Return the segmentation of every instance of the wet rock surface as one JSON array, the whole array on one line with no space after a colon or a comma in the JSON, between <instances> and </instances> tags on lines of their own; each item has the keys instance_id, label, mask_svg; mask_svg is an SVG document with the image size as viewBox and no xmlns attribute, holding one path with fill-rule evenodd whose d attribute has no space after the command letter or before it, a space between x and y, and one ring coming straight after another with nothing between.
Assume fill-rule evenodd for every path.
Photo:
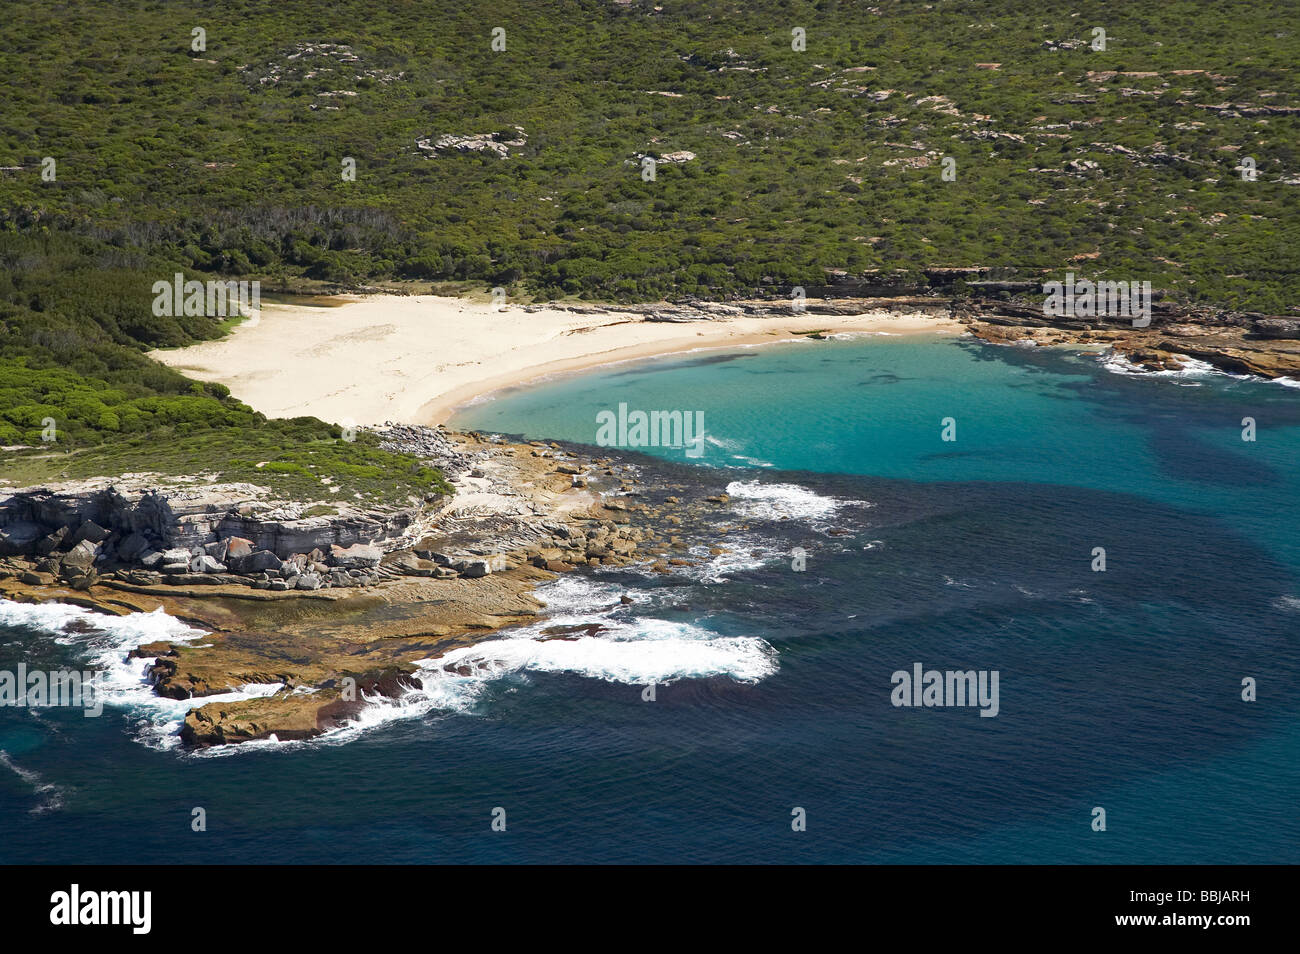
<instances>
[{"instance_id":1,"label":"wet rock surface","mask_svg":"<svg viewBox=\"0 0 1300 954\"><path fill-rule=\"evenodd\" d=\"M691 532L690 506L717 506L646 489L638 466L550 443L515 444L497 437L404 427L396 438L408 447L419 441L440 465L456 460L455 497L439 500L414 516L401 538L319 546L281 558L240 534L183 547L153 526L113 518L136 510L86 494L75 502L48 492L21 497L18 512L73 515L52 554L0 556L0 596L27 601L57 600L116 614L162 610L208 633L196 641L163 642L140 646L131 655L149 660L147 676L160 696L196 701L181 730L184 744L201 747L275 737L281 741L310 738L355 718L363 702L344 693L351 678L369 695L405 692L414 684L413 663L483 639L502 628L534 621L542 607L532 593L537 584L580 568L654 564L667 573L666 553L680 566L694 565L681 536ZM87 519L79 511L96 506L104 541L69 544ZM203 705L202 699L252 686L277 687L259 698ZM42 523L10 535L27 547L57 532ZM662 537L655 525L670 511L676 523L672 540ZM171 505L152 496L154 517ZM137 556L130 565L117 558L124 548Z\"/></svg>"},{"instance_id":2,"label":"wet rock surface","mask_svg":"<svg viewBox=\"0 0 1300 954\"><path fill-rule=\"evenodd\" d=\"M1044 315L1042 309L991 302L966 302L952 305L954 317L965 324L973 335L994 344L1061 344L1104 345L1130 362L1137 370L1176 371L1188 367L1188 359L1200 360L1225 373L1254 375L1265 378L1300 378L1300 319L1210 309L1190 310L1164 303L1152 304L1150 325L1134 328L1132 319L1099 317L1069 319Z\"/></svg>"}]
</instances>

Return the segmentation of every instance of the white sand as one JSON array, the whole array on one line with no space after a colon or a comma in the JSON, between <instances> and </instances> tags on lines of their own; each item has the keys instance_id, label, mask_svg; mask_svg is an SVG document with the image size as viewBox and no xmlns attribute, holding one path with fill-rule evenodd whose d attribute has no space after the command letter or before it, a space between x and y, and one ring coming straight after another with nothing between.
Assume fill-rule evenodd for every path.
<instances>
[{"instance_id":1,"label":"white sand","mask_svg":"<svg viewBox=\"0 0 1300 954\"><path fill-rule=\"evenodd\" d=\"M225 383L236 397L270 417L309 415L344 424L368 425L389 422L432 424L445 422L457 406L485 393L547 375L652 355L789 340L799 331L916 333L960 331L962 326L945 317L875 311L853 316L796 314L774 317L736 317L686 323L646 322L637 314L583 314L548 308L529 314L516 305L504 307L447 297L382 295L350 298L340 307L264 304L259 319L241 325L228 337L182 349L152 352L150 356L197 379Z\"/></svg>"}]
</instances>

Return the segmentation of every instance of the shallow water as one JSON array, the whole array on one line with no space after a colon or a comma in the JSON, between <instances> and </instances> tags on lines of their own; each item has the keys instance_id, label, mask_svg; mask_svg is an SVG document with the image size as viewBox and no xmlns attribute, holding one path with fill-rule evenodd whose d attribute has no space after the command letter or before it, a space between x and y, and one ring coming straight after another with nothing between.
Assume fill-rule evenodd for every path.
<instances>
[{"instance_id":1,"label":"shallow water","mask_svg":"<svg viewBox=\"0 0 1300 954\"><path fill-rule=\"evenodd\" d=\"M466 409L454 425L593 444L600 409L702 411L709 438L698 460L677 449L645 448L644 475L732 496L718 516L733 551L667 578L626 569L565 577L544 592L554 618L458 653L474 674L454 677L432 663L425 693L372 711L368 724L321 741L185 756L171 741L176 715L117 671L118 702L97 720L66 711L0 710L0 861L500 861L1293 862L1300 860L1298 683L1300 395L1292 388L1213 375L1154 378L1114 374L1089 354L988 347L957 339L874 337L868 340L804 342L651 361L547 382ZM120 633L50 636L62 621L19 608L0 621L0 667L111 662L111 651L175 621L135 619ZM892 706L893 672L925 669L998 671L998 710ZM603 624L577 639L543 639L548 625ZM1258 679L1259 702L1241 701L1244 676ZM207 809L208 832L189 830L193 807ZM1258 440L1241 441L1242 418L1257 420ZM493 808L506 809L507 832L490 830ZM807 810L807 832L791 831L793 808ZM1091 830L1093 808L1106 809L1107 831ZM1106 548L1106 572L1092 571L1094 547ZM955 419L956 441L942 441L943 418Z\"/></svg>"}]
</instances>

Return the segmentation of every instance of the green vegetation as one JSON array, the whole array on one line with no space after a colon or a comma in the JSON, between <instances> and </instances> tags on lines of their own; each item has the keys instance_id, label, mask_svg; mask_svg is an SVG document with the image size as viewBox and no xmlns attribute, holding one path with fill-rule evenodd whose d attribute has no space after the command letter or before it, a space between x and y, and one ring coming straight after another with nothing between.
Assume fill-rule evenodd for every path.
<instances>
[{"instance_id":1,"label":"green vegetation","mask_svg":"<svg viewBox=\"0 0 1300 954\"><path fill-rule=\"evenodd\" d=\"M81 236L0 235L0 446L29 445L30 450L9 452L3 456L3 476L18 483L143 471L177 474L211 473L224 480L254 481L288 497L339 496L350 501L390 501L452 492L440 473L409 456L380 451L372 434L360 433L354 443L343 441L341 428L309 417L272 421L231 397L224 385L194 382L142 354L146 348L182 345L221 334L221 325L207 317L154 317L150 287L139 279L149 270L129 259L107 268L104 253ZM46 422L53 422L55 441L43 441Z\"/></svg>"},{"instance_id":2,"label":"green vegetation","mask_svg":"<svg viewBox=\"0 0 1300 954\"><path fill-rule=\"evenodd\" d=\"M250 425L210 426L192 430L179 438L165 428L142 435L108 441L70 452L37 449L9 455L2 463L5 477L23 485L55 480L147 471L180 475L208 475L223 482L240 481L266 486L288 499L313 500L338 498L340 503L388 503L454 492L441 473L411 457L381 450L374 435L360 431L353 443L340 439L339 429L310 418L266 420L257 415L261 423Z\"/></svg>"},{"instance_id":3,"label":"green vegetation","mask_svg":"<svg viewBox=\"0 0 1300 954\"><path fill-rule=\"evenodd\" d=\"M1140 275L1191 298L1277 311L1295 299L1300 266L1296 211L1299 117L1216 107L1295 108L1300 32L1269 3L1224 7L1188 0L1116 3L1081 15L1075 3L961 2L670 2L542 0L533 3L277 2L84 1L20 5L6 14L0 63L10 77L0 155L20 169L0 175L0 227L26 234L69 231L92 242L100 267L135 268L145 255L185 269L272 280L301 276L343 284L396 278L506 285L540 294L629 299L821 283L824 270L965 265L1058 269L1080 254L1091 273ZM509 155L420 151L415 141L444 133L518 135L527 139ZM691 150L696 160L659 167L656 182L641 181L636 155ZM1258 182L1243 182L1234 168L1245 154L1258 162ZM41 157L57 158L57 182L40 181ZM939 158L957 159L957 181L941 181ZM791 27L807 29L807 52L791 51ZM506 28L507 51L491 52L490 29ZM1089 49L1095 24L1107 29L1107 50ZM190 50L193 27L206 29L206 51ZM356 182L342 180L342 158L356 159ZM1071 173L1069 162L1097 162L1097 168Z\"/></svg>"},{"instance_id":4,"label":"green vegetation","mask_svg":"<svg viewBox=\"0 0 1300 954\"><path fill-rule=\"evenodd\" d=\"M151 461L170 443L214 446L220 431L267 449L237 456L312 469L295 454L323 454L333 432L321 421L274 449L283 435L215 386L195 384L140 353L220 335L235 322L152 316L150 286L180 269L189 277L261 278L266 288L412 281L461 290L506 286L514 295L622 300L783 292L798 283L814 294L830 269L915 276L929 266L988 266L1007 279L1073 268L1080 276L1149 281L1184 301L1286 313L1300 292L1300 114L1295 77L1300 32L1270 4L1213 5L1194 0L1135 0L1085 11L1066 1L962 0L852 2L536 0L530 4L212 0L67 0L12 6L0 24L0 61L7 83L0 152L0 442L38 443L42 418L56 417L70 448L148 448ZM509 155L419 147L447 134L491 136ZM638 157L683 151L694 159L658 165L655 181L642 181ZM807 52L791 50L791 28L807 29ZM305 472L266 465L281 480L308 480ZM490 50L494 26L506 29L507 51ZM1251 156L1258 181L1243 181L1236 167ZM1106 50L1090 49L1094 26L1106 29ZM942 158L956 159L956 181L941 178ZM57 160L55 181L41 179L45 156ZM206 50L191 49L193 28L206 30ZM340 175L347 157L356 161L355 182Z\"/></svg>"}]
</instances>

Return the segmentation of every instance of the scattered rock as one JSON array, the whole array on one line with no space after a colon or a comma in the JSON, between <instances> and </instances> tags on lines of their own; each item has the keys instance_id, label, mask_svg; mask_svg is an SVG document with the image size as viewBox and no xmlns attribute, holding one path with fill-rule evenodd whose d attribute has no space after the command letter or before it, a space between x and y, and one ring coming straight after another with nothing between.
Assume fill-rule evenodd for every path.
<instances>
[{"instance_id":1,"label":"scattered rock","mask_svg":"<svg viewBox=\"0 0 1300 954\"><path fill-rule=\"evenodd\" d=\"M110 537L111 531L90 520L86 520L79 526L72 539L73 544L83 541L88 541L95 544L101 544Z\"/></svg>"},{"instance_id":2,"label":"scattered rock","mask_svg":"<svg viewBox=\"0 0 1300 954\"><path fill-rule=\"evenodd\" d=\"M97 544L88 540L82 540L73 547L61 560L61 565L65 571L78 571L84 573L92 568L100 549Z\"/></svg>"},{"instance_id":3,"label":"scattered rock","mask_svg":"<svg viewBox=\"0 0 1300 954\"><path fill-rule=\"evenodd\" d=\"M1300 339L1300 319L1282 318L1265 318L1257 320L1253 323L1252 330L1254 334L1262 338L1271 339Z\"/></svg>"},{"instance_id":4,"label":"scattered rock","mask_svg":"<svg viewBox=\"0 0 1300 954\"><path fill-rule=\"evenodd\" d=\"M358 568L368 568L378 566L383 557L383 551L378 547L361 544L355 544L346 548L335 545L330 548L331 559L335 566L347 569Z\"/></svg>"},{"instance_id":5,"label":"scattered rock","mask_svg":"<svg viewBox=\"0 0 1300 954\"><path fill-rule=\"evenodd\" d=\"M212 556L205 554L195 558L191 562L191 570L196 573L226 573L227 567Z\"/></svg>"}]
</instances>

